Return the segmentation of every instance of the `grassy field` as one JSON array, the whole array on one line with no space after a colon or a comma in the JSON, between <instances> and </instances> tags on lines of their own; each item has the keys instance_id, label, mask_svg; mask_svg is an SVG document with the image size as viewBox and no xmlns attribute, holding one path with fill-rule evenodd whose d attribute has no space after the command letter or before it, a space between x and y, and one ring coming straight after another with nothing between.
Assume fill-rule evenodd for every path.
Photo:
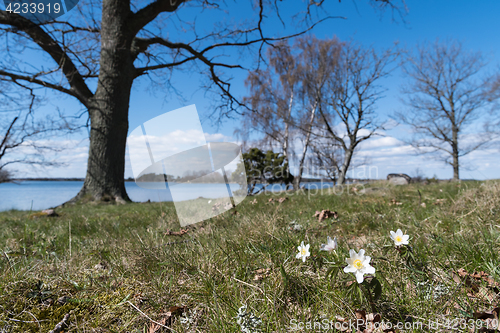
<instances>
[{"instance_id":1,"label":"grassy field","mask_svg":"<svg viewBox=\"0 0 500 333\"><path fill-rule=\"evenodd\" d=\"M498 313L500 278L500 181L445 183L393 187L383 182L371 184L368 188L346 188L343 194L309 192L249 197L236 208L210 220L190 226L182 234L172 203L137 203L125 205L110 204L73 206L58 210L59 217L38 217L33 212L13 211L0 212L0 332L50 332L66 316L64 332L242 332L248 326L247 332L332 331L360 318L367 321L358 330L368 332L383 332L369 329L375 322L401 326L399 331L429 332L435 330L448 331L451 325L463 332L492 332ZM363 284L357 284L354 274L343 272L350 249L364 249L376 271L374 276L365 275ZM409 245L396 248L388 234L400 228L410 236ZM338 246L335 252L320 251L320 245L326 243L328 237L337 237ZM297 259L298 247L302 241L310 246L310 255L305 261ZM313 214L324 209L338 212L338 216L319 221Z\"/></svg>"}]
</instances>

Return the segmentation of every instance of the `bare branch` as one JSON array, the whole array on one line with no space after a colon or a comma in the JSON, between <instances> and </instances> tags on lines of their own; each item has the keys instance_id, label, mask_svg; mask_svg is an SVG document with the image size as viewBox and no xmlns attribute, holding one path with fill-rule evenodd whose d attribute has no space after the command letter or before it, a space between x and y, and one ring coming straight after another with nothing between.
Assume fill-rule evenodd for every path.
<instances>
[{"instance_id":1,"label":"bare branch","mask_svg":"<svg viewBox=\"0 0 500 333\"><path fill-rule=\"evenodd\" d=\"M50 55L62 70L73 92L71 95L76 96L84 105L88 105L88 101L93 95L82 77L72 61L65 52L53 38L38 25L17 14L11 13L4 11L0 11L0 24L10 25L11 26L26 33L37 45Z\"/></svg>"}]
</instances>

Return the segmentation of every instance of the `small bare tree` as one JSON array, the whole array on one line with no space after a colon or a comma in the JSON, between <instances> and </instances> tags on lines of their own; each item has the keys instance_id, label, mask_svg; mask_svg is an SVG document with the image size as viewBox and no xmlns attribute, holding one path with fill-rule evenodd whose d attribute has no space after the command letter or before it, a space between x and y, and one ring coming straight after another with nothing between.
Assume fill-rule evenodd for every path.
<instances>
[{"instance_id":1,"label":"small bare tree","mask_svg":"<svg viewBox=\"0 0 500 333\"><path fill-rule=\"evenodd\" d=\"M459 180L460 158L484 146L491 139L486 135L473 135L474 128L489 102L484 96L487 86L485 80L479 77L482 70L486 64L480 52L472 52L463 48L461 42L451 41L442 42L438 40L432 44L425 44L418 47L415 54L409 53L404 58L403 69L410 82L402 91L407 108L403 111L396 113L396 119L412 128L414 135L408 140L403 140L415 147L418 153L427 154L452 166L453 170L453 180Z\"/></svg>"},{"instance_id":2,"label":"small bare tree","mask_svg":"<svg viewBox=\"0 0 500 333\"><path fill-rule=\"evenodd\" d=\"M334 184L337 182L342 160L342 148L336 143L330 140L314 140L311 144L311 153L308 157L308 162L312 171L314 171L313 175L314 177L329 178Z\"/></svg>"},{"instance_id":3,"label":"small bare tree","mask_svg":"<svg viewBox=\"0 0 500 333\"><path fill-rule=\"evenodd\" d=\"M270 146L278 146L282 151L288 163L291 154L290 147L293 140L289 139L293 132L303 137L303 150L299 160L298 172L294 179L294 187L298 188L301 178L308 148L311 140L311 134L317 110L326 81L336 65L341 43L336 39L330 39L320 40L311 35L298 38L292 49L285 41L269 51L269 67L265 70L251 72L246 82L250 89L250 96L244 99L250 106L250 111L246 112L242 120L242 132L247 134L253 131L258 131L264 134L263 142Z\"/></svg>"},{"instance_id":4,"label":"small bare tree","mask_svg":"<svg viewBox=\"0 0 500 333\"><path fill-rule=\"evenodd\" d=\"M351 166L355 152L361 142L369 139L373 136L379 134L378 131L384 128L384 123L377 119L376 110L376 102L382 97L386 89L380 85L380 80L388 76L392 69L388 67L397 57L397 53L392 48L381 53L377 53L373 48L364 48L349 42L342 49L339 64L329 78L327 82L327 93L319 107L320 115L317 131L319 137L324 137L340 146L343 153L337 161L341 161L338 172L338 184L345 184L347 171Z\"/></svg>"},{"instance_id":5,"label":"small bare tree","mask_svg":"<svg viewBox=\"0 0 500 333\"><path fill-rule=\"evenodd\" d=\"M250 73L245 82L251 93L243 101L249 105L249 110L243 114L242 127L238 132L246 138L255 131L264 134L261 145L271 147L278 146L282 152L285 159L288 174L290 173L288 167L290 152L290 134L294 116L292 112L300 84L298 72L297 62L287 41L283 41L268 50L269 67L264 70L257 70Z\"/></svg>"},{"instance_id":6,"label":"small bare tree","mask_svg":"<svg viewBox=\"0 0 500 333\"><path fill-rule=\"evenodd\" d=\"M62 147L56 147L42 140L56 135L67 134L77 130L77 127L69 124L63 116L50 115L45 117L35 117L34 109L43 102L35 96L30 89L9 89L5 85L0 84L0 159L0 183L10 181L14 173L12 169L8 171L7 167L18 164L45 166L62 165L46 154L50 151L60 151Z\"/></svg>"},{"instance_id":7,"label":"small bare tree","mask_svg":"<svg viewBox=\"0 0 500 333\"><path fill-rule=\"evenodd\" d=\"M301 51L299 56L300 64L300 76L302 83L301 95L302 99L302 106L299 112L299 123L295 126L299 129L303 136L302 144L303 148L299 161L297 174L294 179L294 188L298 190L304 169L304 164L308 153L308 149L312 138L317 111L320 107L330 75L337 70L340 52L342 45L337 38L320 40L314 37L308 38L302 38L298 40L298 46Z\"/></svg>"},{"instance_id":8,"label":"small bare tree","mask_svg":"<svg viewBox=\"0 0 500 333\"><path fill-rule=\"evenodd\" d=\"M500 106L497 101L500 100L500 72L488 80L487 87L485 92L485 96L489 103L493 103L490 111L493 119L489 122L487 127L487 131L497 137L500 135Z\"/></svg>"}]
</instances>

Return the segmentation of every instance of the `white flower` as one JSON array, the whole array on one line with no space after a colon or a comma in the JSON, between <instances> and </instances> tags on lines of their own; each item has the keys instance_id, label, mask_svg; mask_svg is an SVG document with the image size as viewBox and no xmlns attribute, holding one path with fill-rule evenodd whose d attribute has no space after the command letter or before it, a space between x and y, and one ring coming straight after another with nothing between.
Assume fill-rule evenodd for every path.
<instances>
[{"instance_id":1,"label":"white flower","mask_svg":"<svg viewBox=\"0 0 500 333\"><path fill-rule=\"evenodd\" d=\"M335 236L333 240L328 236L327 239L327 244L321 244L321 246L320 250L323 251L331 251L336 249L337 247L337 240Z\"/></svg>"},{"instance_id":2,"label":"white flower","mask_svg":"<svg viewBox=\"0 0 500 333\"><path fill-rule=\"evenodd\" d=\"M355 250L351 249L349 253L351 258L346 258L346 263L347 261L348 266L344 268L344 272L349 273L354 273L356 277L357 283L362 283L364 279L364 274L375 274L375 268L369 265L371 258L364 255L365 251L361 248L357 254Z\"/></svg>"},{"instance_id":3,"label":"white flower","mask_svg":"<svg viewBox=\"0 0 500 333\"><path fill-rule=\"evenodd\" d=\"M409 241L409 235L404 235L401 229L398 229L396 232L390 231L391 236L390 236L393 241L394 241L396 247L397 246L403 245L407 245L409 244L408 239Z\"/></svg>"},{"instance_id":4,"label":"white flower","mask_svg":"<svg viewBox=\"0 0 500 333\"><path fill-rule=\"evenodd\" d=\"M299 252L296 256L297 259L302 259L304 263L306 259L306 257L310 256L310 254L309 250L310 244L304 245L304 242L302 241L300 246L298 246L298 250Z\"/></svg>"}]
</instances>

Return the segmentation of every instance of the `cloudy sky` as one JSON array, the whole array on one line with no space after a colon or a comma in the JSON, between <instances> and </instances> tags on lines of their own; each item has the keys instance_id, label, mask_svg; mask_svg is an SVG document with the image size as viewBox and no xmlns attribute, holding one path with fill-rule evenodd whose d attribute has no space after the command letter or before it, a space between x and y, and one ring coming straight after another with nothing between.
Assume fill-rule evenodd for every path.
<instances>
[{"instance_id":1,"label":"cloudy sky","mask_svg":"<svg viewBox=\"0 0 500 333\"><path fill-rule=\"evenodd\" d=\"M374 46L379 50L391 47L396 42L402 47L411 48L423 42L449 38L461 41L466 50L480 51L489 63L484 74L490 74L500 70L500 44L498 39L500 2L493 0L475 1L429 0L407 1L409 11L403 21L387 12L382 17L365 1L330 1L328 11L332 14L344 17L330 20L316 27L312 32L319 38L329 38L336 36L342 40L354 40L365 46ZM134 85L130 106L130 133L142 124L167 112L189 105L195 104L202 121L202 129L190 130L179 127L173 135L192 145L200 141L203 132L207 141L218 141L237 142L234 132L241 123L237 115L218 124L208 116L212 114L211 102L203 92L197 89L200 85L200 78L189 73L180 73L173 76L173 82L184 97L180 98L160 89L151 91L151 83L146 80L137 81ZM452 178L452 171L450 166L423 156L417 156L411 147L403 143L410 130L400 125L364 143L358 152L358 158L367 158L369 162L365 167L349 173L349 177L364 178L385 178L389 172L402 172L413 175L418 167L427 177ZM54 139L49 143L69 149L47 156L65 164L59 167L49 167L42 169L20 166L15 167L17 177L85 177L88 144L87 131L81 133L70 137ZM499 144L493 144L490 148L472 153L462 159L461 178L487 179L500 178ZM400 87L405 84L405 79L397 68L390 77L382 82L388 90L377 106L379 116L384 119L405 108L400 100ZM49 101L41 112L48 112L57 108L67 113L82 108L76 102L58 95L52 98L48 92ZM247 73L234 71L233 87L236 95L242 97L247 93L243 83ZM134 176L128 154L125 178ZM276 27L271 24L266 29L284 30L276 22Z\"/></svg>"}]
</instances>

